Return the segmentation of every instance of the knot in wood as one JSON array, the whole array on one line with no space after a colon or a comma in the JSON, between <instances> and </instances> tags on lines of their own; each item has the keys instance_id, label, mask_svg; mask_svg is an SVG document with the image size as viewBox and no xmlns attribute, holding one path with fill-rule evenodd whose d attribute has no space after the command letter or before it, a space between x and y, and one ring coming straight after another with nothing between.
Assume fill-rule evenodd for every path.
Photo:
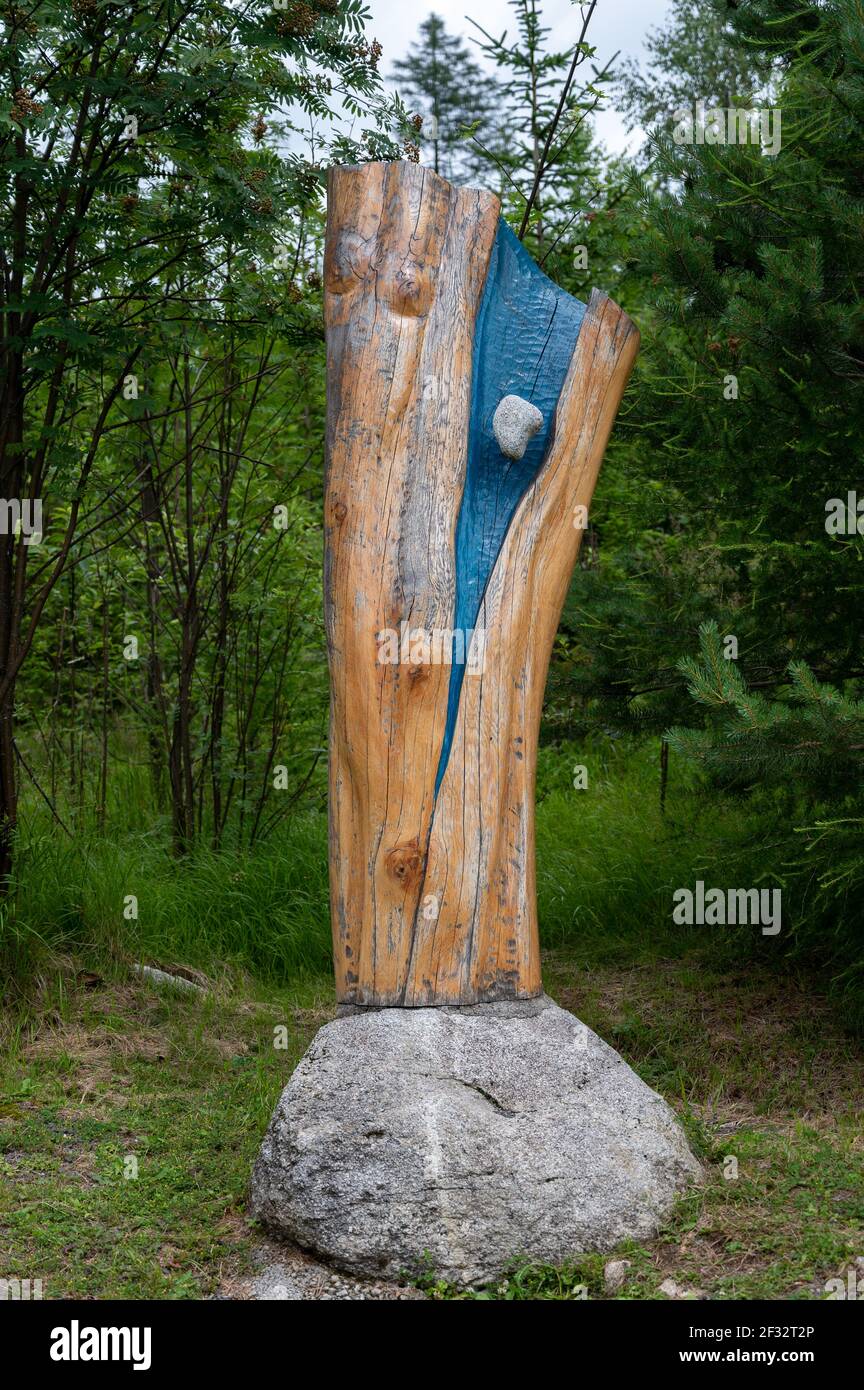
<instances>
[{"instance_id":1,"label":"knot in wood","mask_svg":"<svg viewBox=\"0 0 864 1390\"><path fill-rule=\"evenodd\" d=\"M420 883L425 867L425 857L420 848L418 840L415 839L404 844L395 846L386 855L387 872L406 889L413 888Z\"/></svg>"},{"instance_id":2,"label":"knot in wood","mask_svg":"<svg viewBox=\"0 0 864 1390\"><path fill-rule=\"evenodd\" d=\"M388 256L383 260L378 271L377 291L379 300L387 305L393 313L406 317L420 317L427 314L434 296L435 280L433 273L412 257Z\"/></svg>"}]
</instances>

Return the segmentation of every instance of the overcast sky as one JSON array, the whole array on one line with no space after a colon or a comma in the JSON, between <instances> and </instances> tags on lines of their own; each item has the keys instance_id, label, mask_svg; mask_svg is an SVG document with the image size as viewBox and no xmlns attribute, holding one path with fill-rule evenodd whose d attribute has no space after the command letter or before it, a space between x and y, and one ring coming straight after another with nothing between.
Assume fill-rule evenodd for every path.
<instances>
[{"instance_id":1,"label":"overcast sky","mask_svg":"<svg viewBox=\"0 0 864 1390\"><path fill-rule=\"evenodd\" d=\"M476 32L467 20L468 15L497 37L505 28L515 37L516 27L513 11L506 0L424 0L365 0L373 16L367 31L382 43L384 51L379 70L387 78L394 60L403 56L416 35L420 24L431 11L443 18L448 30L470 39ZM600 68L619 49L622 55L640 56L646 30L662 22L672 5L672 0L599 0L587 37L597 48L597 61ZM543 21L550 30L549 44L560 50L569 48L578 37L581 28L580 7L569 0L544 0ZM610 109L594 117L598 137L611 152L618 152L638 142L639 134L628 137L622 120Z\"/></svg>"}]
</instances>

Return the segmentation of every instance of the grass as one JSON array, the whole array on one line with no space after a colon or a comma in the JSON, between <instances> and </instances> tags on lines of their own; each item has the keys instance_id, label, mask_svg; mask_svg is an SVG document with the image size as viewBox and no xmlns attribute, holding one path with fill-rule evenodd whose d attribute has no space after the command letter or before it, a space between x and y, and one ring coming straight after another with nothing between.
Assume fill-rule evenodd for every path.
<instances>
[{"instance_id":1,"label":"grass","mask_svg":"<svg viewBox=\"0 0 864 1390\"><path fill-rule=\"evenodd\" d=\"M170 859L159 836L130 828L110 841L82 833L73 844L30 826L16 914L0 923L0 955L18 990L3 1014L0 1098L0 1278L42 1278L47 1297L201 1298L248 1271L257 1234L244 1213L249 1173L272 1107L310 1038L332 1011L324 817L310 813L250 856L200 854L184 865ZM655 750L608 745L588 757L590 793L571 789L570 750L542 754L538 816L538 891L547 990L599 1032L678 1110L709 1173L705 1186L687 1197L656 1241L617 1252L630 1263L616 1299L658 1299L665 1280L714 1298L816 1299L864 1248L864 1141L861 1134L861 1044L844 1031L824 974L804 969L777 939L739 930L674 927L669 913L672 889L696 880L751 884L766 835L755 808L715 798L709 803L678 775L664 817L657 803ZM426 1279L432 1298L569 1300L604 1297L603 1259L592 1257L565 1269L519 1268L494 1288L465 1295ZM207 998L157 994L130 972L134 960L204 970L212 987ZM285 1024L287 1047L274 1047L274 1028ZM138 917L123 916L129 894L137 897Z\"/></svg>"},{"instance_id":2,"label":"grass","mask_svg":"<svg viewBox=\"0 0 864 1390\"><path fill-rule=\"evenodd\" d=\"M180 862L167 851L166 828L153 819L138 783L132 783L128 803L117 807L117 830L106 838L80 824L73 839L65 838L31 805L19 840L19 885L14 915L0 907L0 969L26 989L27 979L50 974L57 959L73 954L80 965L100 971L133 958L168 964L175 960L206 969L215 961L275 984L330 970L326 816L315 810L287 821L272 838L246 853L199 851ZM706 796L685 767L674 763L666 814L661 814L658 802L656 740L639 744L608 739L587 746L540 749L537 824L538 904L543 946L579 950L584 940L601 941L607 957L631 960L665 940L671 950L682 937L671 926L672 892L701 878L710 883L763 886L782 881L783 868L766 844L765 807L736 797ZM730 934L732 959L759 952L765 943L749 929ZM589 790L572 789L572 767L579 759L589 767ZM790 938L785 930L768 948L776 959ZM795 903L789 896L791 925Z\"/></svg>"},{"instance_id":3,"label":"grass","mask_svg":"<svg viewBox=\"0 0 864 1390\"><path fill-rule=\"evenodd\" d=\"M209 998L163 995L138 982L87 978L42 998L42 1025L9 1056L0 1079L0 1261L5 1277L42 1278L46 1297L201 1298L248 1270L256 1233L245 1215L246 1186L257 1149L275 1100L312 1035L333 1012L329 980L267 991L242 978L224 979ZM618 1299L657 1299L664 1279L715 1298L817 1298L863 1249L864 1181L859 1045L840 1031L812 981L754 969L730 979L695 949L628 968L557 952L545 957L547 988L617 1047L642 1076L676 1105L709 1172L705 1187L686 1198L658 1240L618 1251L631 1265ZM561 1270L536 1267L517 1270L497 1288L467 1295L426 1280L433 1298L560 1299L603 1296L603 1258L593 1257ZM286 1026L287 1048L274 1048L274 1027Z\"/></svg>"},{"instance_id":4,"label":"grass","mask_svg":"<svg viewBox=\"0 0 864 1390\"><path fill-rule=\"evenodd\" d=\"M277 1095L319 1024L330 1014L328 992L311 985L269 996L222 989L210 998L164 995L139 982L89 980L86 985L44 1001L44 1025L5 1068L0 1085L0 1260L6 1277L42 1278L45 1297L182 1299L205 1297L237 1269L245 1268L254 1235L244 1215L245 1192L254 1155ZM287 1047L274 1047L274 1029L285 1026Z\"/></svg>"},{"instance_id":5,"label":"grass","mask_svg":"<svg viewBox=\"0 0 864 1390\"><path fill-rule=\"evenodd\" d=\"M0 915L0 961L8 978L26 984L29 976L50 974L58 958L74 955L79 964L99 971L129 960L169 964L176 961L206 969L214 962L250 972L264 980L290 980L300 975L325 973L330 969L331 941L327 903L326 822L321 815L311 814L294 819L278 837L261 845L251 854L214 853L202 848L182 863L170 855L159 836L138 832L114 840L83 834L71 841L55 835L31 835L24 845L19 868L20 886L15 914Z\"/></svg>"},{"instance_id":6,"label":"grass","mask_svg":"<svg viewBox=\"0 0 864 1390\"><path fill-rule=\"evenodd\" d=\"M656 766L656 744L652 741L641 745L609 743L580 754L576 748L548 751L540 763L538 782L547 788L537 811L538 906L543 944L550 947L573 945L587 938L601 938L610 952L620 944L629 959L644 941L653 952L658 933L672 941L678 934L671 930L672 894L677 887L692 885L698 877L721 884L753 883L753 837L759 834L759 811L738 799L704 796L689 773L679 769L679 784L672 787L665 815L660 810ZM560 782L580 756L591 777L587 791L576 791Z\"/></svg>"}]
</instances>

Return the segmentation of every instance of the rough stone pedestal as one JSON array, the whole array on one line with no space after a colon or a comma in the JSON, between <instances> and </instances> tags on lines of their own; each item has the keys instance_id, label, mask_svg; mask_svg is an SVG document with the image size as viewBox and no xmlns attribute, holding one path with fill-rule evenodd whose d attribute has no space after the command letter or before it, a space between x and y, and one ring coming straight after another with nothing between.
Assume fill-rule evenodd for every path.
<instances>
[{"instance_id":1,"label":"rough stone pedestal","mask_svg":"<svg viewBox=\"0 0 864 1390\"><path fill-rule=\"evenodd\" d=\"M465 1007L351 1009L321 1029L280 1097L252 1176L252 1210L267 1226L349 1273L394 1278L426 1269L461 1285L489 1282L515 1261L563 1262L581 1253L609 1251L625 1238L647 1239L656 1232L679 1191L701 1174L673 1112L608 1045L576 1018L544 997L536 1000Z\"/></svg>"}]
</instances>

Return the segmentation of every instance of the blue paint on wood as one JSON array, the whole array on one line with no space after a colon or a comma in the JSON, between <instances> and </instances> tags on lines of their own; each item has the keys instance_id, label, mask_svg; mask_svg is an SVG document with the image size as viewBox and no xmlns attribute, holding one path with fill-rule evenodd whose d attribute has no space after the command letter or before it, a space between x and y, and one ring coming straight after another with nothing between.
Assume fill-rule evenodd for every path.
<instances>
[{"instance_id":1,"label":"blue paint on wood","mask_svg":"<svg viewBox=\"0 0 864 1390\"><path fill-rule=\"evenodd\" d=\"M475 331L473 351L472 399L466 477L457 525L455 548L456 599L454 625L457 633L467 634L474 629L487 582L518 504L542 466L553 432L556 407L585 312L585 305L554 285L542 272L502 218L496 236ZM503 396L514 393L540 408L545 422L518 462L503 456L492 431L493 414ZM466 665L454 663L451 670L446 728L435 785L436 797L449 758Z\"/></svg>"}]
</instances>

